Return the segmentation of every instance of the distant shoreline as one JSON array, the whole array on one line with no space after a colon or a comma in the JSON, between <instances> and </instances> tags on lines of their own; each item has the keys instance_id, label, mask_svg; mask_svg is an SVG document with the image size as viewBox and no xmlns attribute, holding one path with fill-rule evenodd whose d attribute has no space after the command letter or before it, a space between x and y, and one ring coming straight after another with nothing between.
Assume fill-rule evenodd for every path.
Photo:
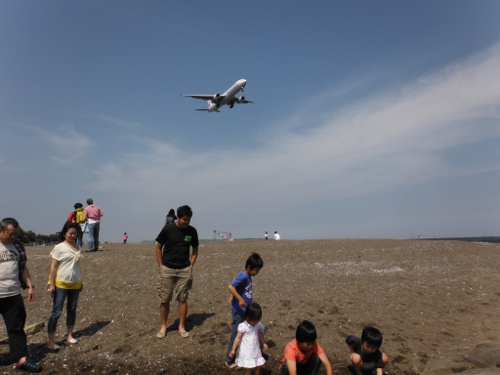
<instances>
[{"instance_id":1,"label":"distant shoreline","mask_svg":"<svg viewBox=\"0 0 500 375\"><path fill-rule=\"evenodd\" d=\"M483 237L431 237L421 237L417 239L422 240L432 240L451 241L455 241L476 242L483 242L496 243L500 243L500 237L498 236L487 236Z\"/></svg>"},{"instance_id":2,"label":"distant shoreline","mask_svg":"<svg viewBox=\"0 0 500 375\"><path fill-rule=\"evenodd\" d=\"M407 238L409 240L418 240L453 241L478 242L500 243L500 236L477 236L475 237L429 237ZM402 238L320 238L316 239L283 239L280 241L306 241L329 240L343 240L347 239L364 240L399 240ZM234 241L245 241L264 240L264 238L235 238ZM200 239L200 242L226 242L226 240L220 239ZM150 243L154 244L154 241L143 241L143 244ZM269 242L274 242L275 240L270 239Z\"/></svg>"},{"instance_id":3,"label":"distant shoreline","mask_svg":"<svg viewBox=\"0 0 500 375\"><path fill-rule=\"evenodd\" d=\"M475 237L428 237L406 238L408 240L416 240L439 241L453 241L476 242L500 243L500 236L479 236ZM400 240L405 238L325 238L321 239L284 239L280 241L307 241L330 240L347 240L345 239L354 240ZM226 240L220 239L200 239L200 243L213 242L226 242ZM237 238L233 241L247 241L264 240L263 238ZM117 242L104 241L100 244L104 246L111 244L121 244L121 241ZM137 244L155 244L155 241L141 241ZM57 243L47 243L49 244L39 245L35 247L44 246L53 246ZM26 246L34 246L31 244L23 244ZM269 242L273 242L276 240L269 240Z\"/></svg>"}]
</instances>

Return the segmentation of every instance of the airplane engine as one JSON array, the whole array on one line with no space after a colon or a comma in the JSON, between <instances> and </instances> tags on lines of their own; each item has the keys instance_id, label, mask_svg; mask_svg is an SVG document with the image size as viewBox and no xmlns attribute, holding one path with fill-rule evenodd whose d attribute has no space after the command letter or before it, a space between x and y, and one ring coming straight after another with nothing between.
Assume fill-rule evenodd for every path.
<instances>
[{"instance_id":1,"label":"airplane engine","mask_svg":"<svg viewBox=\"0 0 500 375\"><path fill-rule=\"evenodd\" d=\"M220 94L218 93L214 95L212 99L213 101L217 103L218 101L219 103L220 98Z\"/></svg>"},{"instance_id":2,"label":"airplane engine","mask_svg":"<svg viewBox=\"0 0 500 375\"><path fill-rule=\"evenodd\" d=\"M243 96L242 96L238 98L238 102L241 103L245 101L245 97Z\"/></svg>"}]
</instances>

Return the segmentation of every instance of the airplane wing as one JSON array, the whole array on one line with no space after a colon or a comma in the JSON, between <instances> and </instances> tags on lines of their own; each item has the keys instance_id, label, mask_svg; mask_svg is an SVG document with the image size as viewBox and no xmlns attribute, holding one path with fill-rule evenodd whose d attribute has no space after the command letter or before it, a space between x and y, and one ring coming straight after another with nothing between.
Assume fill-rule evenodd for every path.
<instances>
[{"instance_id":1,"label":"airplane wing","mask_svg":"<svg viewBox=\"0 0 500 375\"><path fill-rule=\"evenodd\" d=\"M241 104L246 104L250 103L255 104L254 102L249 100L244 99L240 99L236 101L236 103Z\"/></svg>"},{"instance_id":2,"label":"airplane wing","mask_svg":"<svg viewBox=\"0 0 500 375\"><path fill-rule=\"evenodd\" d=\"M194 109L197 111L204 111L209 112L209 109L205 108L201 108L203 109ZM215 110L213 111L215 112L221 112L217 109Z\"/></svg>"},{"instance_id":3,"label":"airplane wing","mask_svg":"<svg viewBox=\"0 0 500 375\"><path fill-rule=\"evenodd\" d=\"M223 95L217 95L219 94L211 95L192 95L184 94L181 96L186 97L190 97L195 99L206 100L212 100L217 99L217 101L220 101L224 99L226 97Z\"/></svg>"},{"instance_id":4,"label":"airplane wing","mask_svg":"<svg viewBox=\"0 0 500 375\"><path fill-rule=\"evenodd\" d=\"M238 98L238 97L233 98L228 104L230 108L233 108L235 104L247 104L251 103L254 104L254 102L246 99L244 98L246 97L242 96Z\"/></svg>"}]
</instances>

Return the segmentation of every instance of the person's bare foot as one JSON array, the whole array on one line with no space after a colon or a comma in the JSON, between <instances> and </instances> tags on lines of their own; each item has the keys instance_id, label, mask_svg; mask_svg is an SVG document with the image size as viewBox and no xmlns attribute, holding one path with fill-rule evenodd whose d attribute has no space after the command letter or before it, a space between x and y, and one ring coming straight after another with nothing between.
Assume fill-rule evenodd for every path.
<instances>
[{"instance_id":1,"label":"person's bare foot","mask_svg":"<svg viewBox=\"0 0 500 375\"><path fill-rule=\"evenodd\" d=\"M47 345L50 351L56 351L60 349L60 346L54 343L48 343Z\"/></svg>"}]
</instances>

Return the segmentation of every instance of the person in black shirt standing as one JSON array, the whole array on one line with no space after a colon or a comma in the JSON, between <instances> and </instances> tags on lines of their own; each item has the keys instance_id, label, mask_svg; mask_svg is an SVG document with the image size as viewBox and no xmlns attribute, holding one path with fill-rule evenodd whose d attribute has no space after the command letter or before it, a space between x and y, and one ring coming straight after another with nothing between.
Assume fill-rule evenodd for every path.
<instances>
[{"instance_id":1,"label":"person in black shirt standing","mask_svg":"<svg viewBox=\"0 0 500 375\"><path fill-rule=\"evenodd\" d=\"M177 222L173 225L165 225L156 239L156 257L159 269L157 288L158 295L160 299L160 307L161 325L160 329L155 336L160 339L165 338L167 333L167 321L170 309L170 303L173 298L177 299L179 304L179 335L183 338L189 337L189 333L185 329L185 321L187 316L188 306L187 302L189 291L192 285L192 269L197 259L199 242L197 232L195 228L189 225L193 213L190 207L186 205L177 208ZM192 246L192 252L189 251Z\"/></svg>"}]
</instances>

